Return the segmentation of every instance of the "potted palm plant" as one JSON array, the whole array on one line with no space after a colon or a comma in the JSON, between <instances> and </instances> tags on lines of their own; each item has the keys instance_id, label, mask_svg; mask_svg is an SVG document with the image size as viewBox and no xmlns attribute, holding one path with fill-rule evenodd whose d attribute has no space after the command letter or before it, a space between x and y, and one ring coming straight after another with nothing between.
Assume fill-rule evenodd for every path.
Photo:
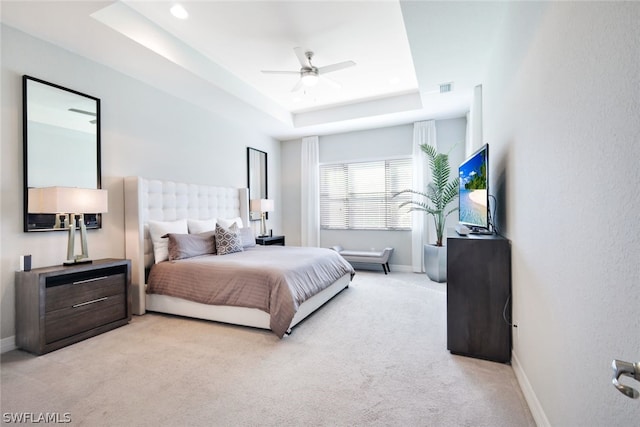
<instances>
[{"instance_id":1,"label":"potted palm plant","mask_svg":"<svg viewBox=\"0 0 640 427\"><path fill-rule=\"evenodd\" d=\"M410 206L409 211L421 211L433 217L435 223L436 239L435 244L428 244L424 246L425 256L425 271L431 280L439 282L446 282L446 249L443 245L443 238L446 218L452 213L458 210L458 206L447 210L448 205L458 197L459 187L459 177L450 180L450 169L448 154L440 153L433 146L422 143L421 148L427 156L432 177L432 181L426 186L426 192L410 189L401 191L395 195L407 193L419 196L419 200L404 201L399 207Z\"/></svg>"}]
</instances>

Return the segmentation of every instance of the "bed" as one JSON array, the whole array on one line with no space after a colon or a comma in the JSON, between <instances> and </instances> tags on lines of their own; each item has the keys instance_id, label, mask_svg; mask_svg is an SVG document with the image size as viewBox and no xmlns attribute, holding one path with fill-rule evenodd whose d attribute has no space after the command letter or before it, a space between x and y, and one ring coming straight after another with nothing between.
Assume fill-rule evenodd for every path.
<instances>
[{"instance_id":1,"label":"bed","mask_svg":"<svg viewBox=\"0 0 640 427\"><path fill-rule=\"evenodd\" d=\"M222 255L205 255L155 263L164 257L159 251L157 224L181 224L189 220L189 232L193 223L194 230L214 219L220 224L235 230L239 225L245 235L249 229L248 189L188 184L126 176L124 181L125 199L125 253L132 266L132 313L141 315L148 311L158 312L271 330L279 337L291 332L292 328L348 286L354 273L352 266L330 249L269 246L248 246L239 251ZM228 271L231 263L237 271L226 279L226 290L216 293L226 295L227 299L219 299L217 295L201 296L207 286L199 284L200 290L193 290L194 284L201 283L203 277L222 277L222 273L206 273L207 269L221 268ZM251 282L257 282L252 301L245 303L237 291ZM177 282L182 292L166 291L168 282ZM191 237L176 229L165 234L176 238ZM308 289L299 289L305 282L313 282ZM255 292L263 293L256 298ZM262 287L269 286L266 292Z\"/></svg>"}]
</instances>

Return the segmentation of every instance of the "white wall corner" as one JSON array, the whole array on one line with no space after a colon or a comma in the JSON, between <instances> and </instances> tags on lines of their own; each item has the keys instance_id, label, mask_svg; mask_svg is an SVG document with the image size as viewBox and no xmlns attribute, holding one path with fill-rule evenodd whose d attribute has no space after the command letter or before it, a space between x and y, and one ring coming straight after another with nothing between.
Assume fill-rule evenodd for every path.
<instances>
[{"instance_id":1,"label":"white wall corner","mask_svg":"<svg viewBox=\"0 0 640 427\"><path fill-rule=\"evenodd\" d=\"M518 358L516 352L512 350L512 368L534 419L538 427L551 427L551 425L524 371L523 370Z\"/></svg>"},{"instance_id":2,"label":"white wall corner","mask_svg":"<svg viewBox=\"0 0 640 427\"><path fill-rule=\"evenodd\" d=\"M0 353L4 354L5 353L16 349L17 348L15 342L15 336L9 336L11 337L4 338L0 340Z\"/></svg>"},{"instance_id":3,"label":"white wall corner","mask_svg":"<svg viewBox=\"0 0 640 427\"><path fill-rule=\"evenodd\" d=\"M474 87L473 98L470 111L467 116L468 122L468 137L465 144L465 153L467 157L477 150L483 145L483 113L482 90L482 85L478 85Z\"/></svg>"}]
</instances>

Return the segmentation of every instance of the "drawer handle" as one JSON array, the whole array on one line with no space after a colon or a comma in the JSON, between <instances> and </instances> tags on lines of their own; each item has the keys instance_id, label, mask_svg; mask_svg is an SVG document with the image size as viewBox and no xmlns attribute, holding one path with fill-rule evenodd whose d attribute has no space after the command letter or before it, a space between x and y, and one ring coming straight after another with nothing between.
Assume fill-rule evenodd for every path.
<instances>
[{"instance_id":1,"label":"drawer handle","mask_svg":"<svg viewBox=\"0 0 640 427\"><path fill-rule=\"evenodd\" d=\"M82 284L91 282L96 281L103 280L108 278L108 276L100 276L102 277L97 277L84 280L78 281L73 282L73 285Z\"/></svg>"},{"instance_id":2,"label":"drawer handle","mask_svg":"<svg viewBox=\"0 0 640 427\"><path fill-rule=\"evenodd\" d=\"M104 297L81 303L73 305L72 308L76 308L87 305L99 302L104 301L108 299L108 297Z\"/></svg>"}]
</instances>

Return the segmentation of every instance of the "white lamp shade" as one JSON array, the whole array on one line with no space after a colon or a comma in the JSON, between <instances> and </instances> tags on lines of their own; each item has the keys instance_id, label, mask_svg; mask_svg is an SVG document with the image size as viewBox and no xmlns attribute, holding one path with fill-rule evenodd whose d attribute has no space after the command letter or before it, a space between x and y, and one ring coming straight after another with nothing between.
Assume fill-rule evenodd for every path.
<instances>
[{"instance_id":1,"label":"white lamp shade","mask_svg":"<svg viewBox=\"0 0 640 427\"><path fill-rule=\"evenodd\" d=\"M264 212L273 212L275 204L273 200L267 199L261 199L261 211Z\"/></svg>"},{"instance_id":2,"label":"white lamp shade","mask_svg":"<svg viewBox=\"0 0 640 427\"><path fill-rule=\"evenodd\" d=\"M256 212L270 212L274 211L274 201L270 199L252 199L250 205L251 211Z\"/></svg>"},{"instance_id":3,"label":"white lamp shade","mask_svg":"<svg viewBox=\"0 0 640 427\"><path fill-rule=\"evenodd\" d=\"M42 188L30 188L28 191L28 199L29 213L103 213L108 212L108 194L107 190L99 189L92 189L69 187L46 187Z\"/></svg>"}]
</instances>

